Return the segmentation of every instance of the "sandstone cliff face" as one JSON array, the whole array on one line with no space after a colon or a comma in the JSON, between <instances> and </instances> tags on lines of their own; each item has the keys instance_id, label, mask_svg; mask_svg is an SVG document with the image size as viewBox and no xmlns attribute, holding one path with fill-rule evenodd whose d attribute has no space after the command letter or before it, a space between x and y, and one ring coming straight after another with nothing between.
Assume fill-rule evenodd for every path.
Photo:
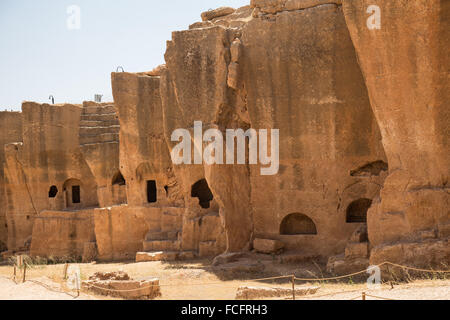
<instances>
[{"instance_id":1,"label":"sandstone cliff face","mask_svg":"<svg viewBox=\"0 0 450 320\"><path fill-rule=\"evenodd\" d=\"M389 1L385 0L252 0L250 5L239 9L221 8L202 13L202 21L191 25L188 30L174 32L165 55L166 64L148 73L112 73L113 104L85 103L81 106L54 106L23 103L23 143L8 144L5 151L8 210L8 245L11 251L24 247L33 232L32 251L35 255L83 255L96 249L99 261L133 259L139 251L165 251L169 257L215 256L221 253L250 250L254 243L275 243L308 256L327 256L346 252L329 260L331 269L363 268L370 264L388 261L427 266L450 262L448 241L450 232L449 189L449 59L448 54L450 1L436 0ZM280 170L274 175L261 175L265 165L250 163L247 149L246 164L172 164L171 153L180 141L171 141L175 129L186 129L194 140L194 122L202 121L203 131L214 128L225 137L227 129L279 129ZM369 25L378 21L370 16L378 7L381 15L380 28ZM203 151L204 145L193 145L192 154ZM8 130L6 144L17 134ZM142 259L158 256L143 253Z\"/></svg>"},{"instance_id":2,"label":"sandstone cliff face","mask_svg":"<svg viewBox=\"0 0 450 320\"><path fill-rule=\"evenodd\" d=\"M76 208L94 206L98 204L95 181L79 149L78 129L82 107L73 105L42 105L30 102L25 102L22 107L23 127L23 143L8 145L6 149L8 189L9 200L8 215L11 220L11 227L8 236L8 249L13 250L21 248L32 234L33 223L42 210L62 210L68 208ZM81 186L80 195L80 201L72 201L72 186Z\"/></svg>"},{"instance_id":3,"label":"sandstone cliff face","mask_svg":"<svg viewBox=\"0 0 450 320\"><path fill-rule=\"evenodd\" d=\"M7 247L8 231L8 226L6 214L8 203L6 189L6 183L4 171L5 160L4 146L12 142L17 142L22 140L22 118L20 113L16 112L0 112L0 251L6 251Z\"/></svg>"},{"instance_id":4,"label":"sandstone cliff face","mask_svg":"<svg viewBox=\"0 0 450 320\"><path fill-rule=\"evenodd\" d=\"M439 238L445 239L449 237L450 205L449 185L450 165L450 111L448 103L450 97L449 76L450 59L448 55L448 48L450 37L450 2L437 0L393 1L382 0L374 1L344 1L344 10L349 29L357 52L369 93L372 107L378 121L383 138L383 145L389 161L390 172L382 191L381 200L372 207L369 214L369 235L372 245L376 246L399 241L421 241ZM379 5L381 17L380 29L369 30L366 22L368 15L366 11L369 5ZM423 264L428 263L435 250L422 250ZM377 257L382 250L378 249L372 260L377 261L384 258ZM396 259L402 259L406 254L398 254ZM443 257L450 259L448 251Z\"/></svg>"},{"instance_id":5,"label":"sandstone cliff face","mask_svg":"<svg viewBox=\"0 0 450 320\"><path fill-rule=\"evenodd\" d=\"M221 27L216 26L211 28L174 32L172 41L168 43L168 48L165 56L167 67L161 76L161 96L164 116L165 134L171 150L178 143L171 141L172 132L179 128L189 129L193 138L193 131L194 121L202 121L204 130L212 128L222 130L236 128L244 128L249 125L240 120L234 109L234 100L236 96L232 89L227 86L228 65L231 59L229 49L233 36L233 32ZM227 231L227 251L238 251L250 246L253 223L251 217L249 168L245 166L193 165L181 165L174 167L176 175L182 177L186 195L190 194L192 188L196 182L202 179L206 180L214 196L214 201L209 211L219 213ZM188 196L187 206L192 209L191 217L202 215L203 210L199 207L197 199Z\"/></svg>"},{"instance_id":6,"label":"sandstone cliff face","mask_svg":"<svg viewBox=\"0 0 450 320\"><path fill-rule=\"evenodd\" d=\"M124 73L112 73L113 91L121 126L120 136L121 146L120 158L121 170L127 182L128 196L128 203L133 206L141 206L147 204L146 182L152 180L157 182L157 190L156 199L162 206L184 206L184 199L178 193L177 181L173 177L171 161L164 135L161 102L159 91L159 77Z\"/></svg>"},{"instance_id":7,"label":"sandstone cliff face","mask_svg":"<svg viewBox=\"0 0 450 320\"><path fill-rule=\"evenodd\" d=\"M246 100L251 127L260 129L267 128L280 128L280 173L275 176L261 176L257 170L251 172L252 202L256 236L280 239L286 244L287 248L324 256L341 251L358 224L347 221L346 214L351 203L360 199L373 199L377 197L384 178L384 171L364 175L351 174L352 171L371 163L386 161L377 124L370 108L367 92L341 8L332 3L303 10L283 11L273 16L263 16L249 22L242 30L242 58L239 62L243 84L240 91ZM317 235L283 235L281 228L286 218L293 213L301 213L312 219L316 227Z\"/></svg>"},{"instance_id":8,"label":"sandstone cliff face","mask_svg":"<svg viewBox=\"0 0 450 320\"><path fill-rule=\"evenodd\" d=\"M127 181L128 207L121 209L140 213L145 222L146 230L141 240L140 250L151 251L163 250L168 251L185 251L194 252L202 256L209 256L222 253L225 249L223 231L218 214L218 205L214 199L209 199L207 208L201 208L199 198L192 195L192 187L195 183L204 179L203 167L195 166L186 172L173 167L165 135L162 102L160 91L160 71L155 74L143 73L139 74L119 73L112 73L112 83L114 98L121 124L120 141L121 150L120 157L121 169ZM126 238L128 230L124 229L110 234L114 238ZM151 183L155 185L150 190Z\"/></svg>"},{"instance_id":9,"label":"sandstone cliff face","mask_svg":"<svg viewBox=\"0 0 450 320\"><path fill-rule=\"evenodd\" d=\"M115 191L113 180L118 171L118 134L119 128L114 106L89 102L80 105L53 105L25 102L22 107L22 130L23 142L10 144L5 147L8 203L8 248L11 252L30 249L31 242L31 254L43 256L82 256L84 243L95 242L92 212L86 214L90 228L84 226L85 218L80 218L73 212L87 208L117 204L126 202L126 191L118 185Z\"/></svg>"},{"instance_id":10,"label":"sandstone cliff face","mask_svg":"<svg viewBox=\"0 0 450 320\"><path fill-rule=\"evenodd\" d=\"M367 93L341 8L333 3L304 10L282 11L275 15L263 15L253 18L251 8L242 8L228 16L212 19L210 24L195 24L188 31L174 32L165 56L167 65L161 77L161 92L166 138L172 148L177 142L170 142L171 133L178 128L192 128L194 121L202 121L205 128L217 128L225 134L225 129L280 129L280 173L274 176L260 176L260 166L203 165L206 179L219 206L227 237L228 251L238 251L250 248L254 237L281 239L289 249L325 256L343 250L348 239L358 224L346 222L346 210L353 201L377 198L385 175L381 170L372 175L351 175L351 171L372 163L386 161L379 131L371 110ZM292 215L299 214L312 220L315 231L308 235L281 231ZM173 168L181 176L192 174L194 166L177 166Z\"/></svg>"},{"instance_id":11,"label":"sandstone cliff face","mask_svg":"<svg viewBox=\"0 0 450 320\"><path fill-rule=\"evenodd\" d=\"M126 193L126 181L123 180L119 167L119 136L120 126L114 105L110 103L104 103L84 102L81 116L79 132L80 146L81 151L96 181L99 206L104 207L115 205L123 204L127 202Z\"/></svg>"}]
</instances>

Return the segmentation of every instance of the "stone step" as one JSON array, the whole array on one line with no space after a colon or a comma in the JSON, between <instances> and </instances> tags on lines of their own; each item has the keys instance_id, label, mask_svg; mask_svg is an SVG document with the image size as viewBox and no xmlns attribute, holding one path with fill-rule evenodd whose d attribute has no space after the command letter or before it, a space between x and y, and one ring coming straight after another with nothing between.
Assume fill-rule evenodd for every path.
<instances>
[{"instance_id":1,"label":"stone step","mask_svg":"<svg viewBox=\"0 0 450 320\"><path fill-rule=\"evenodd\" d=\"M178 235L180 232L179 230L175 230L173 231L167 231L161 232L163 231L153 232L148 232L145 239L146 241L161 240L178 240Z\"/></svg>"},{"instance_id":2,"label":"stone step","mask_svg":"<svg viewBox=\"0 0 450 320\"><path fill-rule=\"evenodd\" d=\"M140 262L163 261L173 261L188 260L192 260L196 258L195 252L191 251L181 251L183 252L175 251L154 251L152 252L138 252L136 255L136 262Z\"/></svg>"},{"instance_id":3,"label":"stone step","mask_svg":"<svg viewBox=\"0 0 450 320\"><path fill-rule=\"evenodd\" d=\"M106 121L117 120L118 118L117 114L115 113L108 113L106 114L82 114L81 117L81 121Z\"/></svg>"},{"instance_id":4,"label":"stone step","mask_svg":"<svg viewBox=\"0 0 450 320\"><path fill-rule=\"evenodd\" d=\"M80 127L79 135L82 136L98 135L102 134L113 133L119 133L120 131L120 126L103 126L99 127Z\"/></svg>"},{"instance_id":5,"label":"stone step","mask_svg":"<svg viewBox=\"0 0 450 320\"><path fill-rule=\"evenodd\" d=\"M119 140L119 134L115 133L107 133L103 134L95 135L84 136L80 136L79 141L80 145L92 144L101 143L118 142Z\"/></svg>"},{"instance_id":6,"label":"stone step","mask_svg":"<svg viewBox=\"0 0 450 320\"><path fill-rule=\"evenodd\" d=\"M142 262L161 261L173 261L177 260L177 259L179 252L173 251L154 251L152 252L138 252L136 255L136 262Z\"/></svg>"},{"instance_id":7,"label":"stone step","mask_svg":"<svg viewBox=\"0 0 450 320\"><path fill-rule=\"evenodd\" d=\"M84 107L83 110L83 114L98 114L115 113L116 111L114 106L112 105L108 105L104 106L92 106Z\"/></svg>"},{"instance_id":8,"label":"stone step","mask_svg":"<svg viewBox=\"0 0 450 320\"><path fill-rule=\"evenodd\" d=\"M148 252L157 251L179 251L181 246L181 245L180 241L176 240L151 240L149 241L143 241L143 247L144 251Z\"/></svg>"},{"instance_id":9,"label":"stone step","mask_svg":"<svg viewBox=\"0 0 450 320\"><path fill-rule=\"evenodd\" d=\"M115 119L117 120L94 121L90 120L84 120L80 121L80 127L92 127L113 126L120 125L119 120Z\"/></svg>"}]
</instances>

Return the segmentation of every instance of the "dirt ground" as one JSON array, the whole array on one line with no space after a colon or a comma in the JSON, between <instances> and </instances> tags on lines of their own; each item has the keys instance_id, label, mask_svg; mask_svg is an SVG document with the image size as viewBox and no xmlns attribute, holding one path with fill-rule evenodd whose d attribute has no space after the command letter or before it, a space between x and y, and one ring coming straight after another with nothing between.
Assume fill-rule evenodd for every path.
<instances>
[{"instance_id":1,"label":"dirt ground","mask_svg":"<svg viewBox=\"0 0 450 320\"><path fill-rule=\"evenodd\" d=\"M88 279L90 275L100 271L123 271L129 274L134 279L157 277L160 281L162 296L158 299L169 300L233 300L239 286L271 286L291 288L291 284L287 280L267 281L251 281L263 277L296 274L296 276L307 275L314 278L321 276L319 268L313 265L309 266L270 264L263 273L235 274L223 274L210 267L210 261L201 261L177 263L153 262L137 263L75 264L80 267L82 280ZM366 300L388 299L403 300L407 299L416 300L450 300L450 280L434 280L430 277L426 280L419 280L407 283L389 284L384 284L378 289L369 290L364 282L355 283L350 279L338 282L333 281L325 282L299 282L297 286L320 286L316 295L295 297L299 300L304 299L361 300L363 291L367 294ZM17 284L12 280L13 270L12 266L0 266L0 300L12 299L17 300L39 299L48 300L99 299L112 299L104 296L95 296L87 292L81 292L80 296L76 298L76 292L67 291L63 277L64 264L59 265L37 266L27 270L26 277L27 282ZM281 297L278 299L292 299L292 297ZM21 282L21 278L17 276L17 282Z\"/></svg>"}]
</instances>

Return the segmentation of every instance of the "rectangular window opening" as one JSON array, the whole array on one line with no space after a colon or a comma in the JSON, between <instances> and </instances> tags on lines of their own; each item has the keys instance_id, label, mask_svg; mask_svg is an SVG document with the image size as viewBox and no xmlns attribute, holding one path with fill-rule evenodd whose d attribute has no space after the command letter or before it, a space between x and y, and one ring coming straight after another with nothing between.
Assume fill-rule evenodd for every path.
<instances>
[{"instance_id":1,"label":"rectangular window opening","mask_svg":"<svg viewBox=\"0 0 450 320\"><path fill-rule=\"evenodd\" d=\"M80 186L72 186L72 202L73 204L77 204L81 203L80 188Z\"/></svg>"},{"instance_id":2,"label":"rectangular window opening","mask_svg":"<svg viewBox=\"0 0 450 320\"><path fill-rule=\"evenodd\" d=\"M147 199L148 203L156 203L157 201L157 192L156 181L152 180L148 181L147 182Z\"/></svg>"}]
</instances>

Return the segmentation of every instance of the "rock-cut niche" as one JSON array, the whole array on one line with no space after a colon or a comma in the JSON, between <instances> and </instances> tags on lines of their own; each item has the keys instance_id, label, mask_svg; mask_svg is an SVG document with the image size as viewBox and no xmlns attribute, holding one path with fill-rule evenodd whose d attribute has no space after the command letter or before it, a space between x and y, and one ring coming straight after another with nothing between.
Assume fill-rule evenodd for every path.
<instances>
[{"instance_id":1,"label":"rock-cut niche","mask_svg":"<svg viewBox=\"0 0 450 320\"><path fill-rule=\"evenodd\" d=\"M280 227L280 235L317 235L317 229L315 224L312 219L305 215L300 213L293 213L286 216L282 221Z\"/></svg>"}]
</instances>

